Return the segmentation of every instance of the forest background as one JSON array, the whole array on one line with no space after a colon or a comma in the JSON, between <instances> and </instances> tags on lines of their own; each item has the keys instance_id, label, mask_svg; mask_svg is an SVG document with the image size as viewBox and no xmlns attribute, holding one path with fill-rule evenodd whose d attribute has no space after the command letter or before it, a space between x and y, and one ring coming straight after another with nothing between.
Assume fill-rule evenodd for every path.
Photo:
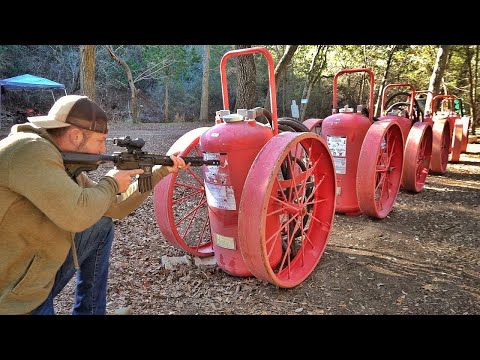
<instances>
[{"instance_id":1,"label":"forest background","mask_svg":"<svg viewBox=\"0 0 480 360\"><path fill-rule=\"evenodd\" d=\"M386 84L394 83L412 83L417 90L432 90L437 94L450 94L462 98L466 114L472 117L472 131L478 126L478 75L479 45L473 45L90 45L1 45L0 50L0 79L26 74L36 75L64 84L68 94L85 94L99 102L113 121L138 123L143 122L173 122L214 121L215 112L223 108L219 65L222 57L227 51L253 46L267 47L274 59L278 113L279 117L290 117L292 100L300 107L300 121L310 118L324 118L332 113L332 83L335 73L341 69L370 68L375 74L374 99L375 115L380 116L379 99ZM227 65L227 74L230 109L261 107L270 108L268 97L268 73L266 59L258 54L232 58ZM46 114L53 103L51 91L23 91L2 91L2 123L15 121L15 114L26 108L33 108L40 114ZM359 104L368 105L369 79L363 72L339 78L338 90L339 106L355 107ZM53 95L58 97L65 93L56 89Z\"/></svg>"}]
</instances>

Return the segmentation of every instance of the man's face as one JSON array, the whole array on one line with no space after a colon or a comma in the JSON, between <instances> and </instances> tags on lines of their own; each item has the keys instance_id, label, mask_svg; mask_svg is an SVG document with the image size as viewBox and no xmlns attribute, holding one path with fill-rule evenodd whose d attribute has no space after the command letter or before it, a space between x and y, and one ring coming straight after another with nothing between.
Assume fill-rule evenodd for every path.
<instances>
[{"instance_id":1,"label":"man's face","mask_svg":"<svg viewBox=\"0 0 480 360\"><path fill-rule=\"evenodd\" d=\"M98 154L105 153L106 149L105 142L108 134L99 133L87 130L82 130L83 136L83 140L78 146L76 151L86 153L94 154Z\"/></svg>"}]
</instances>

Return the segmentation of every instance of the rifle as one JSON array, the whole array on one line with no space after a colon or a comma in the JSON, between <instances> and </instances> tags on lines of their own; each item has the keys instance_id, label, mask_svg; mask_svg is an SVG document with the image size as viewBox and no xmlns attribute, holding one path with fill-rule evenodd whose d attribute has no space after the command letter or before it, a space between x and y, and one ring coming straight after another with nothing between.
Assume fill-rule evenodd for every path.
<instances>
[{"instance_id":1,"label":"rifle","mask_svg":"<svg viewBox=\"0 0 480 360\"><path fill-rule=\"evenodd\" d=\"M100 164L110 162L114 163L117 169L122 170L143 169L144 173L138 176L138 188L141 193L152 190L152 169L154 165L159 165L172 166L173 162L169 156L150 154L141 149L146 144L142 138L132 139L128 136L124 136L126 137L107 139L107 141L112 141L115 145L126 148L126 151L116 152L112 154L95 154L68 152L61 152L65 167L71 178L74 179L82 172L96 170ZM192 166L213 165L220 165L220 160L204 160L203 157L182 157L186 163Z\"/></svg>"}]
</instances>

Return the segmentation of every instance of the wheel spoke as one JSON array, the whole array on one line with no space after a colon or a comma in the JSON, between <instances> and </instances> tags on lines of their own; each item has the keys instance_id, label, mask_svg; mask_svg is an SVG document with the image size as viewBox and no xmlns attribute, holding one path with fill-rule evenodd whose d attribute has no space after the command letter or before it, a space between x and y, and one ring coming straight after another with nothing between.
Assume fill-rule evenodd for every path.
<instances>
[{"instance_id":1,"label":"wheel spoke","mask_svg":"<svg viewBox=\"0 0 480 360\"><path fill-rule=\"evenodd\" d=\"M186 200L196 196L200 194L200 195L204 194L204 190L202 189L197 188L193 187L189 187L192 189L198 190L197 191L189 193L188 195L185 195L181 197L177 198L173 200L172 204L176 204L176 203L185 201Z\"/></svg>"},{"instance_id":2,"label":"wheel spoke","mask_svg":"<svg viewBox=\"0 0 480 360\"><path fill-rule=\"evenodd\" d=\"M174 224L177 226L181 224L188 218L193 214L193 215L197 213L197 212L202 206L206 204L206 198L204 197L202 197L201 201L194 207L189 211L181 218Z\"/></svg>"}]
</instances>

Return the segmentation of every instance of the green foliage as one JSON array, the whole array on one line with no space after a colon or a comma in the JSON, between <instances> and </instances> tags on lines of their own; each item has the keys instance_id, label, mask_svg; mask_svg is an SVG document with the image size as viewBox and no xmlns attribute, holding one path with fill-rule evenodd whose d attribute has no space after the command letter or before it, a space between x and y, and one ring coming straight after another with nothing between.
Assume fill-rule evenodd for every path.
<instances>
[{"instance_id":1,"label":"green foliage","mask_svg":"<svg viewBox=\"0 0 480 360\"><path fill-rule=\"evenodd\" d=\"M21 64L18 60L22 57L21 55L25 46L8 45L0 46L0 78L6 78L22 74Z\"/></svg>"},{"instance_id":2,"label":"green foliage","mask_svg":"<svg viewBox=\"0 0 480 360\"><path fill-rule=\"evenodd\" d=\"M79 60L78 47L66 45L5 45L0 47L0 78L7 78L29 73L30 74L46 78L64 84L68 93L74 92L75 87L75 77L77 76L79 67ZM2 112L6 111L11 113L15 113L29 107L34 107L42 114L47 113L53 102L52 94L49 90L39 91L8 91L2 97ZM58 97L64 94L63 89L61 92L54 90L54 96Z\"/></svg>"},{"instance_id":3,"label":"green foliage","mask_svg":"<svg viewBox=\"0 0 480 360\"><path fill-rule=\"evenodd\" d=\"M209 86L209 109L210 117L213 123L214 116L216 111L223 109L223 104L221 87L220 70L220 65L221 59L226 52L232 50L232 45L212 45L210 49L210 63ZM200 93L197 98L200 102Z\"/></svg>"},{"instance_id":4,"label":"green foliage","mask_svg":"<svg viewBox=\"0 0 480 360\"><path fill-rule=\"evenodd\" d=\"M129 65L139 94L140 116L142 121L161 121L166 82L169 87L169 111L172 117L183 117L188 121L198 119L201 97L203 45L114 45L115 53ZM79 47L75 45L0 45L0 79L27 73L48 78L66 85L68 93L79 93ZM326 67L321 74L325 75L317 82L310 95L307 117L325 117L331 113L333 75L341 69L370 67L375 75L375 90L379 87L392 45L331 45L328 50ZM96 75L97 97L114 119L125 118L128 113L130 91L124 69L113 60L102 45L96 47ZM386 83L412 83L418 91L427 89L436 59L437 45L396 45ZM316 44L299 46L282 80L276 85L279 116L290 116L290 104L294 99L299 103ZM467 51L475 51L475 45L453 45L444 76L447 92L463 98L465 106L469 107L469 69L466 61ZM233 49L233 45L210 45L209 116L213 120L215 111L223 109L219 64L222 57L226 52ZM339 100L353 104L366 99L369 89L366 77L352 75L340 77L338 88ZM268 91L268 78L267 63L262 55L254 55L257 73L257 105L263 107ZM235 62L230 60L227 65L228 92L231 100L236 94ZM39 100L30 97L23 103L25 96L19 96L2 99L13 103L7 105L12 109L16 106L26 107ZM284 52L286 45L257 45L266 47L271 53L276 66ZM40 101L46 111L51 104L51 96Z\"/></svg>"}]
</instances>

